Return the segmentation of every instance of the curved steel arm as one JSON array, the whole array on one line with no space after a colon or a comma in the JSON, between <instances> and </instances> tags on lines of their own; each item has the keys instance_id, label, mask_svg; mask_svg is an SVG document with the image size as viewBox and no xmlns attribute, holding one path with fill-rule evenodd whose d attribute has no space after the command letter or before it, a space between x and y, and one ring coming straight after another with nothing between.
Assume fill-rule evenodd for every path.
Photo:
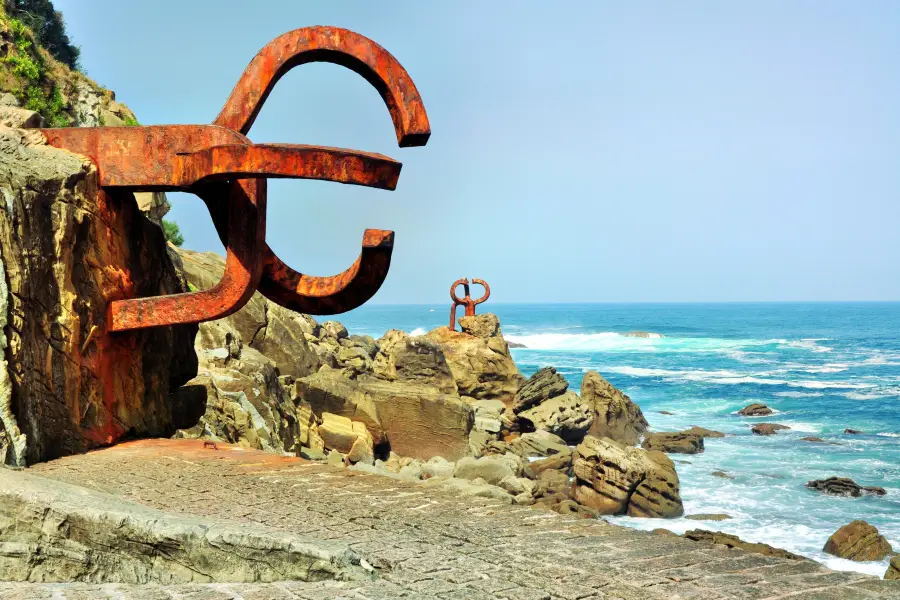
<instances>
[{"instance_id":1,"label":"curved steel arm","mask_svg":"<svg viewBox=\"0 0 900 600\"><path fill-rule=\"evenodd\" d=\"M484 280L480 279L474 279L473 277L472 284L481 284L485 291L481 298L476 300L472 300L473 306L484 302L490 297L490 288L488 284Z\"/></svg>"},{"instance_id":2,"label":"curved steel arm","mask_svg":"<svg viewBox=\"0 0 900 600\"><path fill-rule=\"evenodd\" d=\"M312 62L327 62L344 66L361 75L379 91L392 117L399 145L405 147L425 145L430 135L430 125L420 96L409 74L389 52L372 40L349 30L335 27L316 26L293 30L280 36L261 49L245 70L214 123L246 135L275 84L283 75L296 66Z\"/></svg>"}]
</instances>

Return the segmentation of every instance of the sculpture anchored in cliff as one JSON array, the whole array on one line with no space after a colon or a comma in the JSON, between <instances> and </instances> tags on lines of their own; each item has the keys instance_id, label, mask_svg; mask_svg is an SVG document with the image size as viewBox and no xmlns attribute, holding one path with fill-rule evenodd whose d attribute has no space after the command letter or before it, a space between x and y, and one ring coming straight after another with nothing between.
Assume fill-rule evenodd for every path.
<instances>
[{"instance_id":1,"label":"sculpture anchored in cliff","mask_svg":"<svg viewBox=\"0 0 900 600\"><path fill-rule=\"evenodd\" d=\"M449 330L455 330L456 314L456 309L458 305L465 306L465 316L475 316L475 306L484 302L490 297L490 287L483 279L472 279L471 283L481 285L485 291L483 295L477 299L471 299L469 287L470 283L468 279L464 278L455 281L450 288L450 296L453 303L451 308ZM461 300L456 294L456 290L459 285L464 285L465 295Z\"/></svg>"},{"instance_id":2,"label":"sculpture anchored in cliff","mask_svg":"<svg viewBox=\"0 0 900 600\"><path fill-rule=\"evenodd\" d=\"M295 66L317 61L342 65L361 75L378 90L390 112L400 147L425 146L431 132L425 108L410 76L393 56L373 41L351 31L330 27L309 27L288 32L266 45L249 64L213 124L49 129L41 130L50 145L88 156L97 166L100 186L98 201L117 190L138 191L183 191L195 194L204 201L227 252L226 269L221 282L207 290L166 296L116 299L109 304L107 330L116 331L207 321L224 317L240 309L256 290L286 308L314 315L338 314L356 308L372 297L385 280L390 264L394 236L393 231L366 229L359 259L345 271L330 277L314 277L292 269L274 254L265 242L267 178L317 179L391 190L396 188L402 164L380 154L328 147L285 144L255 144L246 137L265 100L279 78Z\"/></svg>"}]
</instances>

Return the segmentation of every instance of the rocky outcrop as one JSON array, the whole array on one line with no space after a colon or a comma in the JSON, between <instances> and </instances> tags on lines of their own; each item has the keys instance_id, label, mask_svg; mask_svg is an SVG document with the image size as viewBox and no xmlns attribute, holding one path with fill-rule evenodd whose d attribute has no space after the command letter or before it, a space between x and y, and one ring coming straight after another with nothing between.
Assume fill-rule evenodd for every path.
<instances>
[{"instance_id":1,"label":"rocky outcrop","mask_svg":"<svg viewBox=\"0 0 900 600\"><path fill-rule=\"evenodd\" d=\"M759 423L751 427L751 432L756 435L768 436L769 435L774 435L781 430L789 430L791 427L775 423Z\"/></svg>"},{"instance_id":2,"label":"rocky outcrop","mask_svg":"<svg viewBox=\"0 0 900 600\"><path fill-rule=\"evenodd\" d=\"M738 414L742 416L767 416L773 414L773 410L764 404L758 403L748 405L739 411Z\"/></svg>"},{"instance_id":3,"label":"rocky outcrop","mask_svg":"<svg viewBox=\"0 0 900 600\"><path fill-rule=\"evenodd\" d=\"M611 440L588 436L576 449L573 467L575 478L575 500L581 504L597 510L603 515L626 514L630 516L666 518L681 516L684 512L680 496L679 481L673 464L663 453L624 446Z\"/></svg>"},{"instance_id":4,"label":"rocky outcrop","mask_svg":"<svg viewBox=\"0 0 900 600\"><path fill-rule=\"evenodd\" d=\"M506 405L511 403L520 384L520 374L510 354L508 346L502 335L498 318L493 313L483 314L459 319L461 331L452 331L444 326L428 333L427 338L439 345L449 366L460 395L480 400L491 399L502 400Z\"/></svg>"},{"instance_id":5,"label":"rocky outcrop","mask_svg":"<svg viewBox=\"0 0 900 600\"><path fill-rule=\"evenodd\" d=\"M581 385L581 398L584 404L592 408L594 415L588 434L597 437L605 437L626 445L636 445L642 434L647 431L648 424L640 408L626 395L612 385L596 371L589 371L584 374Z\"/></svg>"},{"instance_id":6,"label":"rocky outcrop","mask_svg":"<svg viewBox=\"0 0 900 600\"><path fill-rule=\"evenodd\" d=\"M871 486L861 486L851 479L840 477L830 477L823 480L815 480L807 482L806 487L820 491L831 495L853 497L859 497L865 494L882 495L887 494L883 487Z\"/></svg>"},{"instance_id":7,"label":"rocky outcrop","mask_svg":"<svg viewBox=\"0 0 900 600\"><path fill-rule=\"evenodd\" d=\"M24 581L156 584L281 581L287 579L310 581L359 579L371 576L371 566L366 570L359 555L338 544L272 529L246 522L238 524L215 518L164 512L108 494L23 472L0 469L0 581Z\"/></svg>"},{"instance_id":8,"label":"rocky outcrop","mask_svg":"<svg viewBox=\"0 0 900 600\"><path fill-rule=\"evenodd\" d=\"M785 550L773 547L767 544L747 542L734 535L699 529L686 531L683 537L696 541L700 541L739 549L763 555L794 560L806 560L804 557L794 554Z\"/></svg>"},{"instance_id":9,"label":"rocky outcrop","mask_svg":"<svg viewBox=\"0 0 900 600\"><path fill-rule=\"evenodd\" d=\"M836 531L828 540L824 546L823 551L838 557L856 561L869 561L880 560L892 554L893 550L891 546L875 527L862 520L855 520Z\"/></svg>"},{"instance_id":10,"label":"rocky outcrop","mask_svg":"<svg viewBox=\"0 0 900 600\"><path fill-rule=\"evenodd\" d=\"M545 367L540 369L525 382L517 391L511 408L513 412L517 414L539 405L547 400L564 394L568 389L569 383L562 375L557 372L555 367Z\"/></svg>"},{"instance_id":11,"label":"rocky outcrop","mask_svg":"<svg viewBox=\"0 0 900 600\"><path fill-rule=\"evenodd\" d=\"M704 439L702 436L685 431L683 432L665 432L648 434L645 438L641 448L669 453L675 453L692 454L699 453L704 451Z\"/></svg>"},{"instance_id":12,"label":"rocky outcrop","mask_svg":"<svg viewBox=\"0 0 900 600\"><path fill-rule=\"evenodd\" d=\"M562 394L546 399L536 406L517 414L520 430L524 431L545 430L558 436L568 443L577 444L583 439L594 421L594 409L586 403L573 391L568 390Z\"/></svg>"},{"instance_id":13,"label":"rocky outcrop","mask_svg":"<svg viewBox=\"0 0 900 600\"><path fill-rule=\"evenodd\" d=\"M457 396L442 393L429 386L412 383L390 382L373 379L347 379L337 370L325 369L295 382L295 402L307 402L317 415L327 411L365 424L377 445L383 445L400 455L426 460L435 456L442 456L450 461L466 456L468 448L468 436L474 421L473 408Z\"/></svg>"},{"instance_id":14,"label":"rocky outcrop","mask_svg":"<svg viewBox=\"0 0 900 600\"><path fill-rule=\"evenodd\" d=\"M546 457L559 454L571 455L571 451L564 439L547 431L540 430L538 431L525 433L514 439L509 442L509 448L515 453L524 457Z\"/></svg>"},{"instance_id":15,"label":"rocky outcrop","mask_svg":"<svg viewBox=\"0 0 900 600\"><path fill-rule=\"evenodd\" d=\"M892 558L890 562L887 570L884 576L884 580L900 580L900 555L897 555Z\"/></svg>"},{"instance_id":16,"label":"rocky outcrop","mask_svg":"<svg viewBox=\"0 0 900 600\"><path fill-rule=\"evenodd\" d=\"M0 371L0 449L7 464L24 464L80 452L114 442L125 435L170 435L173 430L173 417L168 398L170 391L196 375L197 362L193 347L194 326L157 328L111 335L106 333L106 310L112 300L185 291L168 256L162 232L142 216L130 192L98 193L96 170L87 159L46 146L40 133L0 128L0 210L0 280L5 282L0 294L0 317L4 322L4 363Z\"/></svg>"},{"instance_id":17,"label":"rocky outcrop","mask_svg":"<svg viewBox=\"0 0 900 600\"><path fill-rule=\"evenodd\" d=\"M424 336L411 336L400 330L389 330L377 343L377 353L374 358L373 372L376 377L389 381L405 381L425 384L445 394L458 394L457 386L447 361L440 345Z\"/></svg>"}]
</instances>

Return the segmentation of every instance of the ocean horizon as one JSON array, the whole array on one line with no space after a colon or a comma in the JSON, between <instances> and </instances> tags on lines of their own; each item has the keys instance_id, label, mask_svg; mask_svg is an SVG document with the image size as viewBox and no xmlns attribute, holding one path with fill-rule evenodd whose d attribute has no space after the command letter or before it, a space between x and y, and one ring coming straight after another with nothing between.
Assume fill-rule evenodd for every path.
<instances>
[{"instance_id":1,"label":"ocean horizon","mask_svg":"<svg viewBox=\"0 0 900 600\"><path fill-rule=\"evenodd\" d=\"M725 432L725 438L707 438L703 454L671 455L679 474L686 515L723 512L732 518L723 521L667 520L612 517L609 521L641 529L665 528L677 533L696 528L720 531L808 556L834 569L858 571L881 576L888 561L858 563L827 555L821 550L829 536L851 520L862 519L875 526L896 549L900 549L900 345L900 301L831 302L490 303L480 304L478 312L497 313L506 339L526 347L511 350L518 367L527 377L543 366L555 366L578 392L584 371L596 370L639 404L653 431L679 431L695 425ZM379 336L391 328L418 335L449 323L449 302L443 304L369 305L337 317L352 333ZM833 476L848 477L865 486L883 486L887 495L850 498L830 496L804 487L808 481ZM736 411L760 401L775 411L769 417L743 418ZM752 435L749 427L760 422L780 423L790 428L772 436ZM634 331L651 332L655 337L630 337L622 334ZM811 435L825 440L823 444L804 440ZM727 473L727 479L712 474L715 470ZM860 434L843 433L848 428L864 432Z\"/></svg>"}]
</instances>

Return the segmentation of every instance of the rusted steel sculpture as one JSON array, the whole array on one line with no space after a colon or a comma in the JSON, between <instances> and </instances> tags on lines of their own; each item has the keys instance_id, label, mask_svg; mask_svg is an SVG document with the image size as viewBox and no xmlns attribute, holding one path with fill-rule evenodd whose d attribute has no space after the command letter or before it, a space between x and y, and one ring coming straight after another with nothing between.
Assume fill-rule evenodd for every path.
<instances>
[{"instance_id":1,"label":"rusted steel sculpture","mask_svg":"<svg viewBox=\"0 0 900 600\"><path fill-rule=\"evenodd\" d=\"M469 287L470 283L467 278L455 280L450 289L450 296L453 303L451 307L449 330L455 331L456 313L456 309L459 304L465 307L465 316L475 316L475 306L484 302L490 297L490 287L483 279L472 279L472 284L480 284L485 290L484 294L478 299L471 299ZM455 291L459 285L464 285L465 295L461 300L457 295Z\"/></svg>"},{"instance_id":2,"label":"rusted steel sculpture","mask_svg":"<svg viewBox=\"0 0 900 600\"><path fill-rule=\"evenodd\" d=\"M265 243L266 178L316 179L393 190L397 184L402 164L383 155L329 147L281 144L253 144L246 136L274 84L291 68L311 62L327 62L347 67L362 76L379 91L391 115L400 147L425 146L431 132L423 103L410 76L391 54L368 38L341 28L317 26L290 31L267 44L250 63L212 125L180 125L47 129L41 130L50 145L88 156L97 165L101 194L128 191L184 191L196 194L205 202L227 253L225 272L220 282L209 290L165 296L115 300L109 304L107 331L122 331L173 324L194 323L225 317L241 308L257 289L272 301L293 310L319 315L339 314L360 306L375 294L387 276L395 236L392 231L366 229L360 256L346 271L331 277L313 277L286 266Z\"/></svg>"}]
</instances>

